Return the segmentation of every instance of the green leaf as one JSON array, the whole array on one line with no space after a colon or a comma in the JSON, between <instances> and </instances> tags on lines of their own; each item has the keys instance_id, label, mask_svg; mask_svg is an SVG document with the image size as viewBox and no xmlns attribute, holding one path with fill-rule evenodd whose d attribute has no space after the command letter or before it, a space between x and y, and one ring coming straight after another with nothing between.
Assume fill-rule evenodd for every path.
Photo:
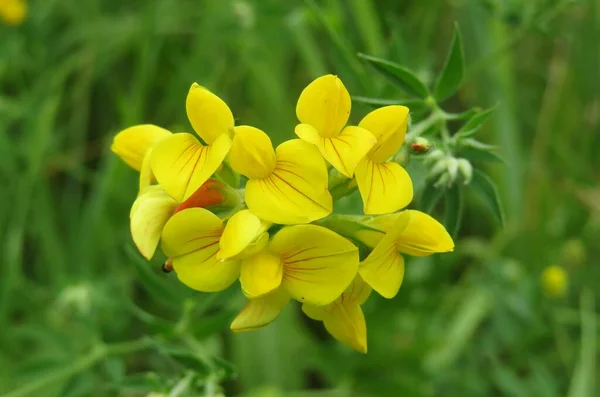
<instances>
[{"instance_id":1,"label":"green leaf","mask_svg":"<svg viewBox=\"0 0 600 397\"><path fill-rule=\"evenodd\" d=\"M360 53L359 52L358 56L368 62L375 70L409 94L423 99L429 96L429 91L423 82L411 71L395 63L383 59Z\"/></svg>"},{"instance_id":2,"label":"green leaf","mask_svg":"<svg viewBox=\"0 0 600 397\"><path fill-rule=\"evenodd\" d=\"M465 138L473 136L481 127L487 119L496 109L497 105L476 113L470 117L468 121L458 130L454 137Z\"/></svg>"},{"instance_id":3,"label":"green leaf","mask_svg":"<svg viewBox=\"0 0 600 397\"><path fill-rule=\"evenodd\" d=\"M451 188L447 190L444 196L445 205L444 210L444 225L449 233L454 237L457 235L462 218L463 206L463 202L462 185L454 184Z\"/></svg>"},{"instance_id":4,"label":"green leaf","mask_svg":"<svg viewBox=\"0 0 600 397\"><path fill-rule=\"evenodd\" d=\"M487 203L492 210L494 215L498 220L503 227L504 225L504 214L499 195L495 185L491 178L481 171L476 169L474 169L473 178L470 185Z\"/></svg>"},{"instance_id":5,"label":"green leaf","mask_svg":"<svg viewBox=\"0 0 600 397\"><path fill-rule=\"evenodd\" d=\"M457 24L455 24L454 36L449 53L444 66L439 76L434 89L434 96L439 103L454 94L457 90L462 82L464 74L464 58L461 34Z\"/></svg>"},{"instance_id":6,"label":"green leaf","mask_svg":"<svg viewBox=\"0 0 600 397\"><path fill-rule=\"evenodd\" d=\"M424 212L430 214L433 210L442 197L443 193L443 188L437 188L431 183L427 183L421 194L419 204L419 208Z\"/></svg>"},{"instance_id":7,"label":"green leaf","mask_svg":"<svg viewBox=\"0 0 600 397\"><path fill-rule=\"evenodd\" d=\"M458 152L459 156L466 159L476 163L478 162L489 163L507 163L501 156L496 153L492 151L471 147L465 147Z\"/></svg>"}]
</instances>

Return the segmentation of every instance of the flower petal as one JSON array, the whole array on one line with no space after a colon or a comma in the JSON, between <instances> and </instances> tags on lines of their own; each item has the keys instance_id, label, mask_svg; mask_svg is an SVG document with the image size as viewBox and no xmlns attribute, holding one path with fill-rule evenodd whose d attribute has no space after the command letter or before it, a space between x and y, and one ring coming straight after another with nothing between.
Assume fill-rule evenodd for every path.
<instances>
[{"instance_id":1,"label":"flower petal","mask_svg":"<svg viewBox=\"0 0 600 397\"><path fill-rule=\"evenodd\" d=\"M155 179L154 175L152 171L150 158L151 159L152 148L149 148L143 158L141 167L140 171L139 182L139 188L138 192L140 193L152 184Z\"/></svg>"},{"instance_id":2,"label":"flower petal","mask_svg":"<svg viewBox=\"0 0 600 397\"><path fill-rule=\"evenodd\" d=\"M406 225L396 237L397 247L400 252L415 256L427 256L436 253L453 251L454 247L454 242L442 224L427 214L414 210L407 210L400 213L397 221L401 224L405 222L402 218L407 218L408 220Z\"/></svg>"},{"instance_id":3,"label":"flower petal","mask_svg":"<svg viewBox=\"0 0 600 397\"><path fill-rule=\"evenodd\" d=\"M356 231L353 237L369 247L374 248L381 240L388 231L392 230L394 224L398 218L399 213L394 213L392 214L387 214L374 217L363 222L365 227Z\"/></svg>"},{"instance_id":4,"label":"flower petal","mask_svg":"<svg viewBox=\"0 0 600 397\"><path fill-rule=\"evenodd\" d=\"M332 212L332 197L327 189L328 175L326 165L317 148L299 139L294 139L281 144L277 149L277 161L273 173L265 179L249 180L246 186L245 197L247 206L255 215L267 221L280 224L287 224L308 223L326 216Z\"/></svg>"},{"instance_id":5,"label":"flower petal","mask_svg":"<svg viewBox=\"0 0 600 397\"><path fill-rule=\"evenodd\" d=\"M346 289L343 293L341 299L343 303L353 302L357 303L361 305L366 301L372 292L372 288L363 280L358 273L352 282Z\"/></svg>"},{"instance_id":6,"label":"flower petal","mask_svg":"<svg viewBox=\"0 0 600 397\"><path fill-rule=\"evenodd\" d=\"M191 196L203 183L207 181L218 168L228 153L231 146L231 139L225 134L220 135L210 146L202 146L193 135L185 133L177 133L158 142L152 151L151 160L152 170L159 184L177 201L182 202Z\"/></svg>"},{"instance_id":7,"label":"flower petal","mask_svg":"<svg viewBox=\"0 0 600 397\"><path fill-rule=\"evenodd\" d=\"M335 305L329 314L323 318L323 322L327 330L334 338L358 351L367 354L367 332L365 319L361 308L358 303L351 304Z\"/></svg>"},{"instance_id":8,"label":"flower petal","mask_svg":"<svg viewBox=\"0 0 600 397\"><path fill-rule=\"evenodd\" d=\"M175 257L187 254L210 247L215 249L215 256L219 248L219 240L223 232L223 225L221 220L218 216L203 208L189 208L176 213L171 217L165 226L162 235L162 251L169 257Z\"/></svg>"},{"instance_id":9,"label":"flower petal","mask_svg":"<svg viewBox=\"0 0 600 397\"><path fill-rule=\"evenodd\" d=\"M301 123L309 124L313 126L321 136L328 137L336 136L342 129L348 120L351 109L351 99L349 94L342 82L338 77L330 74L318 78L308 85L302 92L298 100L296 111L297 116Z\"/></svg>"},{"instance_id":10,"label":"flower petal","mask_svg":"<svg viewBox=\"0 0 600 397\"><path fill-rule=\"evenodd\" d=\"M382 162L387 160L400 150L405 138L408 122L409 109L405 106L396 105L392 106L386 106L375 110L366 115L359 124L359 126L371 132L377 140L377 144L373 147L369 153L370 158L376 162Z\"/></svg>"},{"instance_id":11,"label":"flower petal","mask_svg":"<svg viewBox=\"0 0 600 397\"><path fill-rule=\"evenodd\" d=\"M319 134L317 130L311 125L307 124L298 124L295 128L295 132L297 136L303 140L312 144L317 145L322 138Z\"/></svg>"},{"instance_id":12,"label":"flower petal","mask_svg":"<svg viewBox=\"0 0 600 397\"><path fill-rule=\"evenodd\" d=\"M193 82L188 94L186 101L186 112L194 130L208 145L212 144L221 134L231 135L234 125L234 119L231 111L225 102L207 89Z\"/></svg>"},{"instance_id":13,"label":"flower petal","mask_svg":"<svg viewBox=\"0 0 600 397\"><path fill-rule=\"evenodd\" d=\"M242 290L249 299L256 298L271 292L276 289L281 285L283 273L283 265L279 256L265 250L243 260L241 270L240 281L242 286Z\"/></svg>"},{"instance_id":14,"label":"flower petal","mask_svg":"<svg viewBox=\"0 0 600 397\"><path fill-rule=\"evenodd\" d=\"M138 171L142 170L142 165L144 157L150 147L158 141L171 135L169 131L156 125L146 124L131 127L121 131L115 136L110 149L131 167Z\"/></svg>"},{"instance_id":15,"label":"flower petal","mask_svg":"<svg viewBox=\"0 0 600 397\"><path fill-rule=\"evenodd\" d=\"M148 260L152 258L158 245L163 229L169 218L173 215L178 203L167 194L162 187L157 185L148 187L138 196L133 205L130 214L130 228L133 240L141 254Z\"/></svg>"},{"instance_id":16,"label":"flower petal","mask_svg":"<svg viewBox=\"0 0 600 397\"><path fill-rule=\"evenodd\" d=\"M370 132L362 128L351 126L346 128L338 135L331 138L327 138L323 137L318 141L317 146L325 159L342 174L349 178L353 177L357 165L365 156L377 141Z\"/></svg>"},{"instance_id":17,"label":"flower petal","mask_svg":"<svg viewBox=\"0 0 600 397\"><path fill-rule=\"evenodd\" d=\"M275 166L276 158L271 141L267 134L259 129L249 126L239 126L234 128L235 134L233 140L229 158L230 165L233 170L251 179L261 179L266 177L271 174Z\"/></svg>"},{"instance_id":18,"label":"flower petal","mask_svg":"<svg viewBox=\"0 0 600 397\"><path fill-rule=\"evenodd\" d=\"M239 254L254 241L259 237L269 228L270 224L261 220L250 211L246 209L237 212L229 219L226 225L222 236L220 240L220 250L216 257L219 259L225 259L233 257Z\"/></svg>"},{"instance_id":19,"label":"flower petal","mask_svg":"<svg viewBox=\"0 0 600 397\"><path fill-rule=\"evenodd\" d=\"M404 207L410 203L413 197L413 186L409 175L399 164L391 162L383 163L377 163L372 161L368 158L364 158L359 164L356 169L356 179L361 196L363 200L363 209L365 214L384 214L394 212Z\"/></svg>"},{"instance_id":20,"label":"flower petal","mask_svg":"<svg viewBox=\"0 0 600 397\"><path fill-rule=\"evenodd\" d=\"M280 288L268 294L258 298L249 300L244 308L233 321L230 328L233 332L239 332L255 330L267 325L276 319L285 305L289 302L290 296L283 288Z\"/></svg>"},{"instance_id":21,"label":"flower petal","mask_svg":"<svg viewBox=\"0 0 600 397\"><path fill-rule=\"evenodd\" d=\"M300 301L317 305L324 305L330 303L340 296L344 290L348 287L356 275L359 261L358 248L346 239L326 228L314 225L297 225L284 228L275 235L267 249L280 255L284 266L282 284L294 298Z\"/></svg>"},{"instance_id":22,"label":"flower petal","mask_svg":"<svg viewBox=\"0 0 600 397\"><path fill-rule=\"evenodd\" d=\"M215 256L219 249L219 240L223 229L221 220L209 211L202 208L189 208L175 214L167 223L163 231L161 247L166 255L172 258L173 267L180 281L189 287L199 291L208 292L217 292L229 287L240 275L240 261L234 260L219 261Z\"/></svg>"},{"instance_id":23,"label":"flower petal","mask_svg":"<svg viewBox=\"0 0 600 397\"><path fill-rule=\"evenodd\" d=\"M360 265L359 272L361 278L383 297L390 299L396 295L402 283L404 272L404 259L398 252L396 244L396 233L388 233Z\"/></svg>"}]
</instances>

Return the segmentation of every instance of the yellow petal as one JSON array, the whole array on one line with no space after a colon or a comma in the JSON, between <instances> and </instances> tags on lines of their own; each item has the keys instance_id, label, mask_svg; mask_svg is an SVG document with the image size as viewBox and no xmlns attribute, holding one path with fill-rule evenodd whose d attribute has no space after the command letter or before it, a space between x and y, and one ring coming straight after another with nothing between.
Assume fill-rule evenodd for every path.
<instances>
[{"instance_id":1,"label":"yellow petal","mask_svg":"<svg viewBox=\"0 0 600 397\"><path fill-rule=\"evenodd\" d=\"M393 298L397 293L402 283L404 272L404 259L398 252L396 244L396 237L394 233L388 233L360 265L359 269L359 273L363 280L382 296L389 299Z\"/></svg>"},{"instance_id":2,"label":"yellow petal","mask_svg":"<svg viewBox=\"0 0 600 397\"><path fill-rule=\"evenodd\" d=\"M227 223L220 241L220 250L216 257L219 259L225 259L233 257L239 254L264 233L269 228L270 224L261 220L249 210L241 210L234 214Z\"/></svg>"},{"instance_id":3,"label":"yellow petal","mask_svg":"<svg viewBox=\"0 0 600 397\"><path fill-rule=\"evenodd\" d=\"M138 196L133 205L130 214L130 228L133 240L141 254L148 260L152 258L158 245L163 229L169 218L173 215L178 203L167 194L162 187L157 185L148 187Z\"/></svg>"},{"instance_id":4,"label":"yellow petal","mask_svg":"<svg viewBox=\"0 0 600 397\"><path fill-rule=\"evenodd\" d=\"M330 303L340 296L356 276L358 267L358 248L349 241L330 230L316 225L297 225L284 228L275 235L268 249L275 253L279 254L284 265L282 285L290 292L291 296L300 301L316 305L324 305Z\"/></svg>"},{"instance_id":5,"label":"yellow petal","mask_svg":"<svg viewBox=\"0 0 600 397\"><path fill-rule=\"evenodd\" d=\"M288 293L283 288L280 288L268 294L258 298L249 300L247 304L244 308L233 321L230 328L233 332L239 332L255 330L267 325L277 318L283 308L288 303L290 298Z\"/></svg>"},{"instance_id":6,"label":"yellow petal","mask_svg":"<svg viewBox=\"0 0 600 397\"><path fill-rule=\"evenodd\" d=\"M241 270L240 280L244 294L250 299L259 297L275 290L281 285L283 273L283 266L280 257L271 253L264 249L263 251L243 260Z\"/></svg>"},{"instance_id":7,"label":"yellow petal","mask_svg":"<svg viewBox=\"0 0 600 397\"><path fill-rule=\"evenodd\" d=\"M173 215L165 227L162 234L162 251L169 257L176 257L207 248L214 248L215 256L219 248L219 240L223 232L223 225L221 220L218 216L207 210L202 208L188 208Z\"/></svg>"},{"instance_id":8,"label":"yellow petal","mask_svg":"<svg viewBox=\"0 0 600 397\"><path fill-rule=\"evenodd\" d=\"M327 316L324 317L323 322L327 330L334 338L358 351L362 353L367 353L367 333L365 319L361 308L358 303L350 304L336 305Z\"/></svg>"},{"instance_id":9,"label":"yellow petal","mask_svg":"<svg viewBox=\"0 0 600 397\"><path fill-rule=\"evenodd\" d=\"M348 178L352 178L357 165L365 156L377 141L370 132L362 128L350 126L345 128L339 135L331 138L327 138L323 137L318 141L317 146L323 156L331 165Z\"/></svg>"},{"instance_id":10,"label":"yellow petal","mask_svg":"<svg viewBox=\"0 0 600 397\"><path fill-rule=\"evenodd\" d=\"M154 175L152 171L150 158L151 160L152 147L146 153L143 158L143 159L140 171L139 184L139 192L141 192L151 185L154 180L155 180Z\"/></svg>"},{"instance_id":11,"label":"yellow petal","mask_svg":"<svg viewBox=\"0 0 600 397\"><path fill-rule=\"evenodd\" d=\"M397 152L398 152L402 145L405 137L408 123L408 117L409 109L404 106L395 105L380 108L373 111L363 118L359 124L359 126L371 132L377 140L377 144L373 147L369 153L370 158L376 162L382 162L387 160Z\"/></svg>"},{"instance_id":12,"label":"yellow petal","mask_svg":"<svg viewBox=\"0 0 600 397\"><path fill-rule=\"evenodd\" d=\"M327 305L323 306L318 306L306 303L302 304L302 311L310 318L317 321L322 321L328 314L328 310L331 310L332 304Z\"/></svg>"},{"instance_id":13,"label":"yellow petal","mask_svg":"<svg viewBox=\"0 0 600 397\"><path fill-rule=\"evenodd\" d=\"M191 124L196 133L208 144L212 144L220 135L224 134L230 136L234 126L234 119L231 111L225 102L217 96L205 88L193 82L188 94L186 101L186 111Z\"/></svg>"},{"instance_id":14,"label":"yellow petal","mask_svg":"<svg viewBox=\"0 0 600 397\"><path fill-rule=\"evenodd\" d=\"M239 126L234 128L235 134L233 140L229 158L231 168L237 172L251 179L261 179L266 177L271 174L275 166L276 157L271 141L267 134L256 128L249 126Z\"/></svg>"},{"instance_id":15,"label":"yellow petal","mask_svg":"<svg viewBox=\"0 0 600 397\"><path fill-rule=\"evenodd\" d=\"M246 204L251 211L260 218L273 223L286 224L308 223L326 216L332 212L332 197L327 189L328 177L327 169L324 161L316 147L299 139L294 139L281 144L277 149L277 161L273 173L265 179L255 180L249 180L246 186L245 194Z\"/></svg>"},{"instance_id":16,"label":"yellow petal","mask_svg":"<svg viewBox=\"0 0 600 397\"><path fill-rule=\"evenodd\" d=\"M182 202L188 198L209 179L222 163L231 146L231 139L225 134L221 134L210 146L203 146L193 135L185 133L178 133L159 141L153 149L151 159L152 170L159 184L177 201Z\"/></svg>"},{"instance_id":17,"label":"yellow petal","mask_svg":"<svg viewBox=\"0 0 600 397\"><path fill-rule=\"evenodd\" d=\"M351 109L351 99L349 94L342 82L337 76L331 75L326 75L316 79L303 90L298 100L296 111L297 116L301 123L312 125L318 132L321 136L328 137L336 136L342 129L348 120Z\"/></svg>"},{"instance_id":18,"label":"yellow petal","mask_svg":"<svg viewBox=\"0 0 600 397\"><path fill-rule=\"evenodd\" d=\"M181 282L196 290L206 292L215 292L223 290L236 281L240 273L240 261L234 260L219 261L215 258L219 248L219 240L223 230L222 221L208 210L201 208L189 208L177 213L168 221L163 230L161 247L164 253L173 260L173 267Z\"/></svg>"},{"instance_id":19,"label":"yellow petal","mask_svg":"<svg viewBox=\"0 0 600 397\"><path fill-rule=\"evenodd\" d=\"M414 210L407 210L399 213L399 218L407 218L408 220L406 225L396 237L397 247L400 252L415 256L427 256L436 253L453 251L454 244L452 239L442 224L430 216L422 212ZM402 219L399 219L400 224L406 222Z\"/></svg>"},{"instance_id":20,"label":"yellow petal","mask_svg":"<svg viewBox=\"0 0 600 397\"><path fill-rule=\"evenodd\" d=\"M399 213L395 213L393 214L387 214L374 217L363 222L366 227L356 231L354 237L364 244L371 248L373 248L379 243L386 233L391 230L399 215Z\"/></svg>"},{"instance_id":21,"label":"yellow petal","mask_svg":"<svg viewBox=\"0 0 600 397\"><path fill-rule=\"evenodd\" d=\"M364 158L359 164L356 169L356 179L363 202L363 207L364 213L369 215L392 213L404 207L410 203L413 197L413 186L409 175L399 164L391 162L383 163L377 163L372 161L368 158Z\"/></svg>"},{"instance_id":22,"label":"yellow petal","mask_svg":"<svg viewBox=\"0 0 600 397\"><path fill-rule=\"evenodd\" d=\"M360 304L361 305L367 300L371 293L372 289L362 278L358 273L355 278L352 282L343 293L341 299L343 303L347 303L351 302Z\"/></svg>"},{"instance_id":23,"label":"yellow petal","mask_svg":"<svg viewBox=\"0 0 600 397\"><path fill-rule=\"evenodd\" d=\"M322 138L319 134L317 130L311 125L307 124L298 124L295 128L295 132L297 136L303 140L312 144L317 145Z\"/></svg>"},{"instance_id":24,"label":"yellow petal","mask_svg":"<svg viewBox=\"0 0 600 397\"><path fill-rule=\"evenodd\" d=\"M144 157L150 147L158 141L171 135L170 131L157 126L148 124L131 127L121 131L115 136L110 149L131 167L138 171L142 170L142 165Z\"/></svg>"}]
</instances>

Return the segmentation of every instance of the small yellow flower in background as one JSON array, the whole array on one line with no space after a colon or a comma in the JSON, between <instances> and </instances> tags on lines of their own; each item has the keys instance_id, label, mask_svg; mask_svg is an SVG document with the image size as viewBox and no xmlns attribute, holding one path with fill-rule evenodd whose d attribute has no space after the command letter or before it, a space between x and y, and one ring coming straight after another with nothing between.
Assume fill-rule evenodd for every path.
<instances>
[{"instance_id":1,"label":"small yellow flower in background","mask_svg":"<svg viewBox=\"0 0 600 397\"><path fill-rule=\"evenodd\" d=\"M204 146L190 133L177 133L160 140L154 147L150 160L151 167L157 181L175 200L182 202L191 196L218 169L230 150L234 121L231 111L225 102L206 89L194 83L189 90L186 102L187 115L194 130L209 146Z\"/></svg>"},{"instance_id":2,"label":"small yellow flower in background","mask_svg":"<svg viewBox=\"0 0 600 397\"><path fill-rule=\"evenodd\" d=\"M436 253L449 252L454 249L454 242L443 226L429 215L415 210L406 210L397 214L381 216L365 222L369 229L358 233L357 238L368 246L373 247L372 251L360 265L359 274L372 288L385 298L393 298L397 293L402 283L404 272L404 258L400 253L416 256L426 256Z\"/></svg>"},{"instance_id":3,"label":"small yellow flower in background","mask_svg":"<svg viewBox=\"0 0 600 397\"><path fill-rule=\"evenodd\" d=\"M551 265L544 269L541 275L541 281L542 287L544 291L548 296L556 298L560 298L565 296L568 288L568 274L564 268L560 266L556 265Z\"/></svg>"},{"instance_id":4,"label":"small yellow flower in background","mask_svg":"<svg viewBox=\"0 0 600 397\"><path fill-rule=\"evenodd\" d=\"M0 18L5 24L12 25L18 25L22 24L27 14L28 9L27 2L23 0L0 0Z\"/></svg>"},{"instance_id":5,"label":"small yellow flower in background","mask_svg":"<svg viewBox=\"0 0 600 397\"><path fill-rule=\"evenodd\" d=\"M281 144L274 150L269 137L261 130L248 126L236 127L229 159L232 169L249 178L245 190L246 205L255 215L267 221L280 224L291 224L308 223L329 215L333 209L332 198L328 190L328 174L326 165L318 151L311 145L298 139L290 140Z\"/></svg>"},{"instance_id":6,"label":"small yellow flower in background","mask_svg":"<svg viewBox=\"0 0 600 397\"><path fill-rule=\"evenodd\" d=\"M387 298L396 296L405 272L403 254L421 256L454 250L454 243L442 225L426 214L411 210L394 213L409 204L413 196L412 180L398 163L388 162L401 149L407 129L409 109L402 106L387 106L371 112L356 126L346 126L351 108L350 96L341 81L333 75L325 75L310 83L300 95L296 110L300 123L294 130L301 139L291 139L274 148L268 134L252 126L235 126L231 110L219 97L194 82L186 98L186 112L192 127L205 144L189 133L174 133L154 125L146 124L127 128L116 135L111 149L131 167L141 172L139 190L130 213L131 235L144 258L151 259L159 245L181 283L201 292L220 292L239 280L242 292L249 301L229 326L234 333L258 329L275 320L286 305L293 300L301 302L303 313L320 322L334 338L360 352L367 353L367 328L361 306L373 290ZM326 161L338 170L333 175L348 182L348 189L358 189L362 197L364 213L374 217L332 215L334 199L329 191L329 173ZM362 257L353 241L368 249ZM240 174L248 179L241 184Z\"/></svg>"},{"instance_id":7,"label":"small yellow flower in background","mask_svg":"<svg viewBox=\"0 0 600 397\"><path fill-rule=\"evenodd\" d=\"M345 127L351 112L351 97L340 79L332 75L326 75L316 79L304 89L299 98L296 109L297 117L302 124L296 125L295 132L300 138L316 146L326 160L342 174L349 178L353 177L357 165L376 142L375 137L368 131L362 128L354 126Z\"/></svg>"},{"instance_id":8,"label":"small yellow flower in background","mask_svg":"<svg viewBox=\"0 0 600 397\"><path fill-rule=\"evenodd\" d=\"M302 307L303 312L312 319L323 322L328 332L338 340L345 344L362 353L367 353L367 333L365 319L362 311L361 306L368 298L372 289L358 275L350 285L337 300L330 304L325 306L316 306L306 303Z\"/></svg>"}]
</instances>

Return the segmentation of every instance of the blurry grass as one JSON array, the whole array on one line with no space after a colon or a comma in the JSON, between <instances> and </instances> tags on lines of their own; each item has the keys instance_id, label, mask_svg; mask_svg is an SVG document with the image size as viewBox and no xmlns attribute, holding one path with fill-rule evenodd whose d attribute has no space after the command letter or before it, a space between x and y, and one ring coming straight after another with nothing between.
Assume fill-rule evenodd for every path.
<instances>
[{"instance_id":1,"label":"blurry grass","mask_svg":"<svg viewBox=\"0 0 600 397\"><path fill-rule=\"evenodd\" d=\"M277 1L102 1L31 1L31 14L21 28L0 27L0 153L2 265L0 271L0 368L0 393L21 389L94 351L98 343L118 343L156 334L170 334L185 321L186 337L176 342L204 357L221 357L233 361L239 376L225 384L231 393L253 396L300 395L460 395L595 396L598 327L594 316L600 277L597 264L600 215L594 198L599 194L600 59L596 39L600 30L600 10L596 1L492 1L452 2L336 1L281 2ZM405 284L393 302L373 296L364 308L369 326L369 355L361 356L332 341L318 324L299 318L297 305L290 306L276 324L252 334L234 335L224 331L243 302L233 289L219 295L195 294L159 271L161 257L147 265L135 252L128 233L128 210L135 195L136 175L106 150L116 131L136 123L153 122L178 131L189 130L184 108L185 94L193 80L214 90L229 102L238 124L253 124L267 131L276 143L293 135L295 101L302 88L313 78L328 72L339 74L353 95L393 97L396 93L356 58L357 51L393 59L432 81L444 57L455 19L463 31L468 65L475 65L467 83L447 104L449 109L463 110L473 105L501 104L482 134L485 140L498 145L508 164L493 169L508 210L508 229L497 230L476 199L469 197L455 255L409 260ZM44 396L111 395L131 375L157 371L181 381L185 370L169 363L161 349L150 349L112 357L44 386ZM537 285L540 269L555 261L567 267L571 276L569 296L558 303L545 298ZM578 240L584 248L578 259L568 252L566 240ZM581 312L581 322L560 315ZM355 122L367 109L356 104ZM219 366L211 363L207 374L215 375Z\"/></svg>"}]
</instances>

